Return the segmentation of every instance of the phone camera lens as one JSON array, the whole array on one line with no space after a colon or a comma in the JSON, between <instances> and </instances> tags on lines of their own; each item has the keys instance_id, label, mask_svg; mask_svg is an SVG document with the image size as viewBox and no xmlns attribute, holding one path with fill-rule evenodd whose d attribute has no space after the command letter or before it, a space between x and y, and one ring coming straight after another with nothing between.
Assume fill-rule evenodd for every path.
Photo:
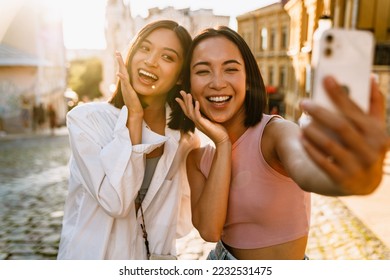
<instances>
[{"instance_id":1,"label":"phone camera lens","mask_svg":"<svg viewBox=\"0 0 390 280\"><path fill-rule=\"evenodd\" d=\"M330 34L325 37L325 41L328 43L332 43L332 42L334 38L332 37L334 36Z\"/></svg>"},{"instance_id":2,"label":"phone camera lens","mask_svg":"<svg viewBox=\"0 0 390 280\"><path fill-rule=\"evenodd\" d=\"M332 49L328 47L329 48L325 48L324 53L326 57L328 57L332 55Z\"/></svg>"}]
</instances>

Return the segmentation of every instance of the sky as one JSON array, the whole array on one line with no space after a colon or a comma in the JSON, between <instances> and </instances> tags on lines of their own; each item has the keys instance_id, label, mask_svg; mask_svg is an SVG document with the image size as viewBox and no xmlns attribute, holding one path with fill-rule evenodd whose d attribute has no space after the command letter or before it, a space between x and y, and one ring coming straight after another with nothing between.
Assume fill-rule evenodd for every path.
<instances>
[{"instance_id":1,"label":"sky","mask_svg":"<svg viewBox=\"0 0 390 280\"><path fill-rule=\"evenodd\" d=\"M106 0L54 0L59 2L63 15L64 35L65 47L69 49L100 49L105 48L104 28L105 14L105 6ZM247 12L279 1L271 0L179 0L125 0L130 2L133 17L139 15L145 18L148 14L148 9L155 7L163 8L168 6L172 6L176 8L188 8L195 10L202 8L213 9L214 14L231 16L234 20L236 16ZM232 28L235 28L233 20Z\"/></svg>"}]
</instances>

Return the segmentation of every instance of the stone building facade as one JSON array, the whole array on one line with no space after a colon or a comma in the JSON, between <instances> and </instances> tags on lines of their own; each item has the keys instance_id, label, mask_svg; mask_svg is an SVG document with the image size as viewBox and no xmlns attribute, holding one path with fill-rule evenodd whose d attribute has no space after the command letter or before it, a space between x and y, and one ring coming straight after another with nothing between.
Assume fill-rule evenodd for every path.
<instances>
[{"instance_id":1,"label":"stone building facade","mask_svg":"<svg viewBox=\"0 0 390 280\"><path fill-rule=\"evenodd\" d=\"M287 13L283 8L282 3L276 3L244 14L237 17L238 33L240 33L249 45L254 54L256 59L266 86L269 99L269 109L274 113L285 114L285 108L284 101L287 90L290 83L289 80L293 75L294 70L292 66L291 60L288 54L290 31L290 19Z\"/></svg>"},{"instance_id":2,"label":"stone building facade","mask_svg":"<svg viewBox=\"0 0 390 280\"><path fill-rule=\"evenodd\" d=\"M40 6L40 1L23 1L21 5L16 4L5 11L8 17L0 35L0 131L7 133L27 132L33 129L33 106L41 104L45 109L50 104L57 110L58 123L64 123L67 108L64 98L64 93L66 89L67 74L65 50L63 38L61 17L56 17L58 10L50 6Z\"/></svg>"}]
</instances>

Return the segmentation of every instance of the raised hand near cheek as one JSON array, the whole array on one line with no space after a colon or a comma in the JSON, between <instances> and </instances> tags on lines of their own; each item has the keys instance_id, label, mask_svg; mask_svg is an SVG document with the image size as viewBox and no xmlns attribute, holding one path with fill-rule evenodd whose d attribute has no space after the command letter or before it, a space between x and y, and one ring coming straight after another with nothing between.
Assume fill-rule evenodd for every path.
<instances>
[{"instance_id":1,"label":"raised hand near cheek","mask_svg":"<svg viewBox=\"0 0 390 280\"><path fill-rule=\"evenodd\" d=\"M198 101L193 102L192 95L182 91L180 93L183 99L177 98L175 99L179 104L183 111L186 116L193 121L196 127L210 138L216 145L228 141L230 142L226 129L221 125L211 121L204 117L202 115L200 111L200 105Z\"/></svg>"},{"instance_id":2,"label":"raised hand near cheek","mask_svg":"<svg viewBox=\"0 0 390 280\"><path fill-rule=\"evenodd\" d=\"M117 50L116 54L116 58L119 68L116 76L120 79L120 83L122 91L124 102L128 109L129 117L143 117L143 108L137 94L134 90L130 83L129 74L126 66L120 53Z\"/></svg>"},{"instance_id":3,"label":"raised hand near cheek","mask_svg":"<svg viewBox=\"0 0 390 280\"><path fill-rule=\"evenodd\" d=\"M120 84L122 92L123 99L126 106L128 110L128 114L127 121L126 125L129 131L129 134L132 144L137 144L141 143L142 139L142 124L143 120L144 112L143 108L137 94L133 88L130 83L129 74L126 66L120 53L116 51L116 57L119 67L117 75L120 80Z\"/></svg>"}]
</instances>

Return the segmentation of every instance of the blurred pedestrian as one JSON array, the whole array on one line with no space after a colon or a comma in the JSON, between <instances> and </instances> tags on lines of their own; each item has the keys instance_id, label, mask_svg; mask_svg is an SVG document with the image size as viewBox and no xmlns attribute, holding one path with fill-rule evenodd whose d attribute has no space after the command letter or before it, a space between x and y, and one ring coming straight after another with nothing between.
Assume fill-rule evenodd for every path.
<instances>
[{"instance_id":1,"label":"blurred pedestrian","mask_svg":"<svg viewBox=\"0 0 390 280\"><path fill-rule=\"evenodd\" d=\"M40 129L42 129L46 119L45 116L46 115L45 112L43 105L43 103L39 103L39 105L36 105L36 103L33 107L32 116L32 125L33 131L35 131L39 128Z\"/></svg>"},{"instance_id":2,"label":"blurred pedestrian","mask_svg":"<svg viewBox=\"0 0 390 280\"><path fill-rule=\"evenodd\" d=\"M39 112L38 114L39 106L38 108L37 104L34 104L32 112L32 128L34 132L37 130L38 124L38 116Z\"/></svg>"},{"instance_id":3,"label":"blurred pedestrian","mask_svg":"<svg viewBox=\"0 0 390 280\"><path fill-rule=\"evenodd\" d=\"M27 97L22 97L21 108L21 117L22 123L24 128L28 128L30 125L30 114L31 106L30 102Z\"/></svg>"},{"instance_id":4,"label":"blurred pedestrian","mask_svg":"<svg viewBox=\"0 0 390 280\"><path fill-rule=\"evenodd\" d=\"M52 136L55 132L55 128L57 127L57 115L56 110L55 110L53 105L51 104L49 104L47 109L47 113L49 120L49 125ZM44 115L43 106L42 108L42 112ZM41 121L42 121L42 119L40 119ZM44 120L43 118L43 122Z\"/></svg>"},{"instance_id":5,"label":"blurred pedestrian","mask_svg":"<svg viewBox=\"0 0 390 280\"><path fill-rule=\"evenodd\" d=\"M270 115L278 115L279 113L279 111L277 106L273 106L270 111Z\"/></svg>"},{"instance_id":6,"label":"blurred pedestrian","mask_svg":"<svg viewBox=\"0 0 390 280\"><path fill-rule=\"evenodd\" d=\"M43 103L41 102L38 107L37 112L37 120L38 126L41 130L46 120L46 114ZM48 115L50 119L50 111L48 114ZM55 110L54 113L54 118L56 117L55 114ZM48 106L52 107L51 105Z\"/></svg>"}]
</instances>

